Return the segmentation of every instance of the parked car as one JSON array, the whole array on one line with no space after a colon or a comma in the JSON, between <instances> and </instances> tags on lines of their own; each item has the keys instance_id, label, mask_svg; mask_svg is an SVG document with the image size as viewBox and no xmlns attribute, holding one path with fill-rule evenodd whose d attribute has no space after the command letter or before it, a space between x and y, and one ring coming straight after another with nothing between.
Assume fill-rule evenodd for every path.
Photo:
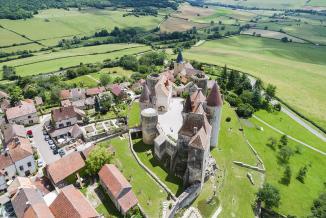
<instances>
[{"instance_id":1,"label":"parked car","mask_svg":"<svg viewBox=\"0 0 326 218\"><path fill-rule=\"evenodd\" d=\"M54 155L58 154L58 149L56 147L54 150L53 148L53 153Z\"/></svg>"},{"instance_id":2,"label":"parked car","mask_svg":"<svg viewBox=\"0 0 326 218\"><path fill-rule=\"evenodd\" d=\"M54 143L53 140L48 140L48 144L51 145L55 144Z\"/></svg>"},{"instance_id":3,"label":"parked car","mask_svg":"<svg viewBox=\"0 0 326 218\"><path fill-rule=\"evenodd\" d=\"M65 155L65 151L63 150L59 150L59 154L61 157Z\"/></svg>"},{"instance_id":4,"label":"parked car","mask_svg":"<svg viewBox=\"0 0 326 218\"><path fill-rule=\"evenodd\" d=\"M46 130L43 130L43 135L47 135L48 134Z\"/></svg>"},{"instance_id":5,"label":"parked car","mask_svg":"<svg viewBox=\"0 0 326 218\"><path fill-rule=\"evenodd\" d=\"M4 208L6 212L9 217L13 217L15 214L14 209L11 203L9 202L8 202L4 204Z\"/></svg>"},{"instance_id":6,"label":"parked car","mask_svg":"<svg viewBox=\"0 0 326 218\"><path fill-rule=\"evenodd\" d=\"M39 159L37 162L38 167L42 167L44 163L43 160Z\"/></svg>"},{"instance_id":7,"label":"parked car","mask_svg":"<svg viewBox=\"0 0 326 218\"><path fill-rule=\"evenodd\" d=\"M45 135L44 138L45 141L48 141L50 139L49 135Z\"/></svg>"},{"instance_id":8,"label":"parked car","mask_svg":"<svg viewBox=\"0 0 326 218\"><path fill-rule=\"evenodd\" d=\"M52 145L49 147L53 150L58 150L56 146L57 145Z\"/></svg>"},{"instance_id":9,"label":"parked car","mask_svg":"<svg viewBox=\"0 0 326 218\"><path fill-rule=\"evenodd\" d=\"M33 136L33 134L32 130L28 130L27 133L26 133L29 138L32 138Z\"/></svg>"}]
</instances>

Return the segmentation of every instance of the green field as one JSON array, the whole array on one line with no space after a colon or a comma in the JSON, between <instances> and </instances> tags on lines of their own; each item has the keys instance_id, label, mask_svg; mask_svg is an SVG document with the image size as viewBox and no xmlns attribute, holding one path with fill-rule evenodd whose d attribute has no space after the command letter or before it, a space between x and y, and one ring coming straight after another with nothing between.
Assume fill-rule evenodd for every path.
<instances>
[{"instance_id":1,"label":"green field","mask_svg":"<svg viewBox=\"0 0 326 218\"><path fill-rule=\"evenodd\" d=\"M326 76L324 73L326 70L326 48L317 46L294 43L290 43L286 44L276 40L252 37L250 36L237 36L219 40L206 42L200 46L185 51L184 56L186 58L213 64L224 65L249 73L260 78L266 83L271 83L277 86L277 96L303 114L317 123L326 129L326 113L325 108ZM306 107L309 105L313 107Z\"/></svg>"},{"instance_id":2,"label":"green field","mask_svg":"<svg viewBox=\"0 0 326 218\"><path fill-rule=\"evenodd\" d=\"M121 56L128 54L134 54L139 53L145 51L149 49L149 47L137 44L110 44L106 45L103 45L87 47L83 47L74 49L64 50L60 50L57 52L43 52L37 53L31 57L7 62L0 64L1 69L3 65L14 66L19 75L25 76L30 75L34 75L56 71L58 71L60 67L64 68L78 65L81 63L90 63L101 62L106 59L114 59Z\"/></svg>"},{"instance_id":3,"label":"green field","mask_svg":"<svg viewBox=\"0 0 326 218\"><path fill-rule=\"evenodd\" d=\"M98 85L98 83L93 79L92 78L90 75L85 75L83 76L77 77L73 79L65 81L66 84L74 86L83 87L97 87Z\"/></svg>"},{"instance_id":4,"label":"green field","mask_svg":"<svg viewBox=\"0 0 326 218\"><path fill-rule=\"evenodd\" d=\"M85 36L93 35L97 31L103 29L111 30L116 26L121 28L132 27L141 27L147 30L155 28L160 23L163 18L163 14L156 17L152 16L142 16L138 17L132 16L122 16L128 12L122 9L118 10L110 9L92 9L88 8L80 11L76 9L62 10L64 9L50 9L41 11L31 19L21 20L14 20L0 19L0 25L10 30L14 31L31 39L38 41L46 46L52 46L57 45L58 41L61 39L74 36ZM21 43L27 41L23 37L0 28L0 45L10 45L16 43ZM12 49L20 50L21 48L17 47Z\"/></svg>"},{"instance_id":5,"label":"green field","mask_svg":"<svg viewBox=\"0 0 326 218\"><path fill-rule=\"evenodd\" d=\"M122 139L116 138L109 141L100 142L106 145L112 144L115 151L114 162L116 166L120 169L123 174L130 182L133 190L136 195L141 206L145 212L148 217L160 217L161 211L161 207L162 201L166 200L167 194L155 183L153 179L149 177L146 173L138 164L134 158L129 148L127 139Z\"/></svg>"},{"instance_id":6,"label":"green field","mask_svg":"<svg viewBox=\"0 0 326 218\"><path fill-rule=\"evenodd\" d=\"M226 103L223 107L222 115L221 130L219 134L219 143L218 148L212 151L212 155L216 160L222 179L219 178L217 186L219 191L218 196L223 209L219 217L225 218L236 217L253 217L254 215L251 206L255 199L255 194L262 183L262 174L234 165L231 161L240 161L252 165L258 164L257 160L247 144L246 145L245 138L240 130L240 124L234 111ZM255 181L255 185L252 185L247 177L247 172L251 173ZM231 117L231 122L227 122L225 121L227 117Z\"/></svg>"},{"instance_id":7,"label":"green field","mask_svg":"<svg viewBox=\"0 0 326 218\"><path fill-rule=\"evenodd\" d=\"M207 0L204 2L211 3L221 3L229 5L237 5L249 7L268 8L284 9L284 8L288 9L293 8L301 8L305 5L306 1L307 0Z\"/></svg>"},{"instance_id":8,"label":"green field","mask_svg":"<svg viewBox=\"0 0 326 218\"><path fill-rule=\"evenodd\" d=\"M140 106L139 102L133 102L131 106L130 106L128 118L128 123L129 127L135 127L140 125L140 115L141 109L140 111Z\"/></svg>"},{"instance_id":9,"label":"green field","mask_svg":"<svg viewBox=\"0 0 326 218\"><path fill-rule=\"evenodd\" d=\"M308 5L310 6L321 7L326 7L326 2L323 0L313 0L309 1Z\"/></svg>"},{"instance_id":10,"label":"green field","mask_svg":"<svg viewBox=\"0 0 326 218\"><path fill-rule=\"evenodd\" d=\"M285 215L289 214L298 216L296 217L307 217L310 213L310 208L314 199L317 198L324 188L324 183L326 180L326 172L323 170L326 163L326 160L324 156L301 145L302 154L295 153L290 159L290 165L292 172L291 182L288 186L281 184L280 181L283 176L284 168L278 164L277 151L272 149L266 145L270 136L279 139L281 135L268 127L264 125L254 118L250 118L250 125L244 126L246 136L262 158L266 168L266 181L274 185L280 190L281 198L281 202L280 207L275 210ZM295 137L299 138L304 141L317 147L318 138L314 138L305 130L299 128L297 123L284 115L285 114L267 114L264 112L259 112L258 116L275 127L283 130ZM305 165L310 165L304 184L295 179L299 170L299 169ZM288 145L295 151L298 144L290 139ZM257 129L256 127L263 127L263 131Z\"/></svg>"}]
</instances>

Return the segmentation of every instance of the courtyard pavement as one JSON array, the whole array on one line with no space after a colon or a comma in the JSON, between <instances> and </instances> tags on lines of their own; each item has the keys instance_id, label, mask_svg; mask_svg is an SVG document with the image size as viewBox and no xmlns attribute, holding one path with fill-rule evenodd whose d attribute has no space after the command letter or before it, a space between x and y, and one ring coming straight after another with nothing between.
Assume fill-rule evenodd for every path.
<instances>
[{"instance_id":1,"label":"courtyard pavement","mask_svg":"<svg viewBox=\"0 0 326 218\"><path fill-rule=\"evenodd\" d=\"M183 109L183 101L185 101L181 98L172 98L171 101L169 110L166 112L159 112L158 119L158 121L159 125L165 134L165 135L169 135L173 137L173 138L177 140L178 136L178 132L180 129L183 123L182 111Z\"/></svg>"},{"instance_id":2,"label":"courtyard pavement","mask_svg":"<svg viewBox=\"0 0 326 218\"><path fill-rule=\"evenodd\" d=\"M40 159L42 159L45 164L49 164L61 158L59 154L55 155L54 155L50 146L44 139L43 131L43 127L44 123L50 120L50 114L48 114L41 117L40 118L40 123L27 128L27 130L32 130L33 134L33 141L34 145L38 150L40 155Z\"/></svg>"}]
</instances>

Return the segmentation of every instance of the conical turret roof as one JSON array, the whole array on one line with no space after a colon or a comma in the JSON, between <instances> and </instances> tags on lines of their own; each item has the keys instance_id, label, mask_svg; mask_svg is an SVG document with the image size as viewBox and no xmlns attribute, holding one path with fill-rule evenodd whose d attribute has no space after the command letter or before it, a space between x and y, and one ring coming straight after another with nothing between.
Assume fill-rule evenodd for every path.
<instances>
[{"instance_id":1,"label":"conical turret roof","mask_svg":"<svg viewBox=\"0 0 326 218\"><path fill-rule=\"evenodd\" d=\"M210 106L222 106L223 103L219 89L216 82L215 82L210 93L207 98L207 105Z\"/></svg>"},{"instance_id":2,"label":"conical turret roof","mask_svg":"<svg viewBox=\"0 0 326 218\"><path fill-rule=\"evenodd\" d=\"M144 83L143 88L139 101L142 102L149 102L150 100L150 92L146 83L145 85Z\"/></svg>"},{"instance_id":3,"label":"conical turret roof","mask_svg":"<svg viewBox=\"0 0 326 218\"><path fill-rule=\"evenodd\" d=\"M183 61L183 57L181 49L178 50L177 63L182 63Z\"/></svg>"}]
</instances>

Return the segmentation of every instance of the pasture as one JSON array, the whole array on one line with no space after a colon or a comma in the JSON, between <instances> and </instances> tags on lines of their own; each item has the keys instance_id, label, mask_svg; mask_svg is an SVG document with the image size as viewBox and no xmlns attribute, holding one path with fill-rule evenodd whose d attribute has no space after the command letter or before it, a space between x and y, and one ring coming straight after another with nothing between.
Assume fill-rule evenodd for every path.
<instances>
[{"instance_id":1,"label":"pasture","mask_svg":"<svg viewBox=\"0 0 326 218\"><path fill-rule=\"evenodd\" d=\"M127 10L101 9L92 9L88 8L83 10L73 9L66 10L60 9L50 9L41 11L31 19L21 20L14 20L0 19L0 25L8 29L12 30L29 38L40 42L47 46L51 46L56 45L59 40L65 38L75 36L85 36L92 35L97 31L103 29L111 30L116 26L121 28L132 27L141 27L148 30L156 27L160 23L163 18L162 14L156 17L152 16L142 16L138 17L132 16L122 16L127 13ZM0 44L11 43L19 43L21 39L12 40L8 42L1 37Z\"/></svg>"},{"instance_id":2,"label":"pasture","mask_svg":"<svg viewBox=\"0 0 326 218\"><path fill-rule=\"evenodd\" d=\"M318 197L320 193L324 190L324 183L326 179L326 173L324 169L326 162L325 156L303 146L289 139L288 144L293 151L293 154L290 158L289 163L292 173L290 184L286 185L281 183L283 176L285 166L279 162L278 153L278 146L274 149L266 145L270 137L272 137L279 140L282 135L263 124L254 118L250 118L249 121L252 126L244 125L244 130L247 137L250 142L254 147L263 160L266 170L266 182L270 183L278 188L280 192L281 198L280 206L275 210L282 214L300 217L307 217L310 213L310 208L314 199ZM305 142L315 145L314 142L319 140L304 129L300 128L296 122L282 113L268 114L259 112L258 116L265 121L271 124L275 127L283 130L292 136L299 138ZM304 183L299 182L296 178L298 174L299 169L306 165L308 166L308 171ZM262 127L263 131L257 129ZM290 129L294 126L293 130ZM298 153L298 147L300 148Z\"/></svg>"},{"instance_id":3,"label":"pasture","mask_svg":"<svg viewBox=\"0 0 326 218\"><path fill-rule=\"evenodd\" d=\"M109 44L105 45L75 48L77 49L62 50L55 52L42 52L38 53L31 57L22 59L15 60L7 62L0 64L1 69L3 65L14 66L18 74L22 76L34 75L56 71L62 68L70 67L78 65L81 63L90 63L101 62L106 59L114 59L127 54L134 54L146 51L150 48L149 47L137 44Z\"/></svg>"},{"instance_id":4,"label":"pasture","mask_svg":"<svg viewBox=\"0 0 326 218\"><path fill-rule=\"evenodd\" d=\"M160 25L160 31L163 32L169 32L180 31L184 31L192 29L194 27L198 28L197 29L209 26L206 24L202 24L193 22L186 19L175 17L170 17Z\"/></svg>"},{"instance_id":5,"label":"pasture","mask_svg":"<svg viewBox=\"0 0 326 218\"><path fill-rule=\"evenodd\" d=\"M293 42L304 43L305 43L305 41L301 39L291 36L287 34L275 31L267 30L258 29L250 28L252 29L248 29L241 32L241 34L246 35L251 35L268 38L277 39L279 40L285 37L286 37Z\"/></svg>"},{"instance_id":6,"label":"pasture","mask_svg":"<svg viewBox=\"0 0 326 218\"><path fill-rule=\"evenodd\" d=\"M326 69L326 48L307 44L291 43L285 43L275 40L263 38L257 38L249 36L237 36L220 40L208 41L200 46L191 49L184 52L184 58L190 59L212 64L224 66L225 64L232 68L240 70L261 78L266 84L270 83L277 86L277 95L284 101L303 114L326 129L326 113L325 96L326 88L325 84L326 80L326 76L324 73Z\"/></svg>"},{"instance_id":7,"label":"pasture","mask_svg":"<svg viewBox=\"0 0 326 218\"><path fill-rule=\"evenodd\" d=\"M7 46L15 44L26 43L30 42L29 40L25 38L10 31L3 28L0 28L0 47Z\"/></svg>"},{"instance_id":8,"label":"pasture","mask_svg":"<svg viewBox=\"0 0 326 218\"><path fill-rule=\"evenodd\" d=\"M268 8L282 9L286 9L301 8L305 5L306 1L307 0L207 0L206 3L221 3L229 5L236 5L248 7Z\"/></svg>"}]
</instances>

